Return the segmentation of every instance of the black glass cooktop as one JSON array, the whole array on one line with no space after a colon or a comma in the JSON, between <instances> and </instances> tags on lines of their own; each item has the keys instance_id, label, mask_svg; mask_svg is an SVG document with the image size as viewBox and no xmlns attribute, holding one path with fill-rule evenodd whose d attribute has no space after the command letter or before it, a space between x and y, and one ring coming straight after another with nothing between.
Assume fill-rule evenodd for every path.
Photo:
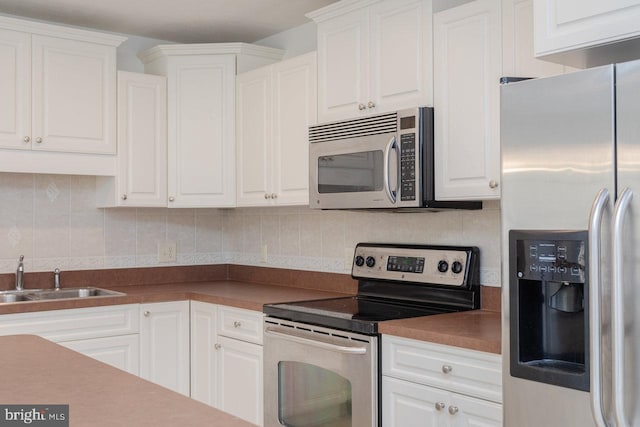
<instances>
[{"instance_id":1,"label":"black glass cooktop","mask_svg":"<svg viewBox=\"0 0 640 427\"><path fill-rule=\"evenodd\" d=\"M377 322L388 320L424 316L445 313L452 311L442 308L422 306L392 302L386 299L358 296L318 300L300 301L289 303L266 304L263 310L267 315L284 319L372 335L378 332Z\"/></svg>"}]
</instances>

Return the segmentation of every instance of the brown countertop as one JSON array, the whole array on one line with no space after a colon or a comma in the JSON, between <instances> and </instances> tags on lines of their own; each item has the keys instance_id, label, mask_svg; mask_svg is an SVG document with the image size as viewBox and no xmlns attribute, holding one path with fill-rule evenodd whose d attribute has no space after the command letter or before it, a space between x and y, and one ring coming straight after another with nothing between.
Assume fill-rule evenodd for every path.
<instances>
[{"instance_id":1,"label":"brown countertop","mask_svg":"<svg viewBox=\"0 0 640 427\"><path fill-rule=\"evenodd\" d=\"M501 353L501 314L498 312L482 310L473 310L457 313L453 313L405 319L387 321L379 323L379 333L386 334L460 347L499 354Z\"/></svg>"},{"instance_id":2,"label":"brown countertop","mask_svg":"<svg viewBox=\"0 0 640 427\"><path fill-rule=\"evenodd\" d=\"M194 426L249 427L253 425L228 414L85 356L39 337L27 335L0 336L0 364L3 368L0 402L7 404L35 405L40 404L68 404L70 426L112 427L117 426L157 427Z\"/></svg>"}]
</instances>

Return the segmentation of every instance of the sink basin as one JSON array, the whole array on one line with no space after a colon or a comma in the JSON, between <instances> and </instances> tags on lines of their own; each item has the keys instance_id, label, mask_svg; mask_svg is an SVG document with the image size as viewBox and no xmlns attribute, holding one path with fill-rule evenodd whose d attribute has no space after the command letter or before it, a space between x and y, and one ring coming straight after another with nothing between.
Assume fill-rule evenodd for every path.
<instances>
[{"instance_id":1,"label":"sink basin","mask_svg":"<svg viewBox=\"0 0 640 427\"><path fill-rule=\"evenodd\" d=\"M8 303L34 301L42 301L64 299L73 299L97 297L104 297L126 295L123 293L99 288L91 287L83 287L81 288L63 288L58 290L50 289L31 289L20 291L10 290L12 291L0 291L0 303Z\"/></svg>"},{"instance_id":2,"label":"sink basin","mask_svg":"<svg viewBox=\"0 0 640 427\"><path fill-rule=\"evenodd\" d=\"M115 296L125 295L124 293L92 287L84 287L82 288L64 288L57 290L42 290L30 292L26 295L26 300L33 301L49 300L60 299L81 298Z\"/></svg>"}]
</instances>

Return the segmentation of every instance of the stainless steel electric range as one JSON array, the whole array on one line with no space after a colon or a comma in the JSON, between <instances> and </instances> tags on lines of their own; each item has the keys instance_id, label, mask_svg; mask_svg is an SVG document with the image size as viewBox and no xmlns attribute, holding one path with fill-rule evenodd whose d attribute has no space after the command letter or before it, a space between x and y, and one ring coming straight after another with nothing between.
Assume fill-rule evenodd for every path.
<instances>
[{"instance_id":1,"label":"stainless steel electric range","mask_svg":"<svg viewBox=\"0 0 640 427\"><path fill-rule=\"evenodd\" d=\"M352 276L359 280L357 296L265 305L264 352L264 376L265 415L264 422L265 427L379 426L380 395L378 385L380 380L378 323L382 321L463 311L480 308L479 263L479 250L475 247L360 243L356 246L352 268Z\"/></svg>"}]
</instances>

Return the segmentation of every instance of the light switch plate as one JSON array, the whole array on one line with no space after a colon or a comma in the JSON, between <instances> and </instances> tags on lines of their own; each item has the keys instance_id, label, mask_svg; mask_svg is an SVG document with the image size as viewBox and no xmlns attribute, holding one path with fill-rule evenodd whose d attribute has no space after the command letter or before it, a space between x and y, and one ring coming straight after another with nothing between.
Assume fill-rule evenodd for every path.
<instances>
[{"instance_id":1,"label":"light switch plate","mask_svg":"<svg viewBox=\"0 0 640 427\"><path fill-rule=\"evenodd\" d=\"M176 262L177 256L177 246L175 241L164 241L158 243L158 262Z\"/></svg>"}]
</instances>

